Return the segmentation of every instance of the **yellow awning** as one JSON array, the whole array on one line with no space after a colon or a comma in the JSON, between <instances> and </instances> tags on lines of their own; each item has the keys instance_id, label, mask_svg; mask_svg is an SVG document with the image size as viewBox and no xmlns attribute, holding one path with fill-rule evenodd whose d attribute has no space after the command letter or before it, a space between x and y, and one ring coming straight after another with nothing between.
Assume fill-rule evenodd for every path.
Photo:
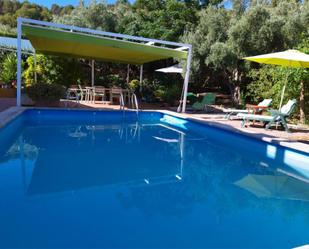
<instances>
[{"instance_id":1,"label":"yellow awning","mask_svg":"<svg viewBox=\"0 0 309 249\"><path fill-rule=\"evenodd\" d=\"M142 64L154 61L171 58L183 59L187 59L187 52L164 47L162 47L124 40L81 33L60 30L28 25L23 25L22 28L23 33L30 41L37 53L56 55L60 55L99 60L113 62L131 64Z\"/></svg>"}]
</instances>

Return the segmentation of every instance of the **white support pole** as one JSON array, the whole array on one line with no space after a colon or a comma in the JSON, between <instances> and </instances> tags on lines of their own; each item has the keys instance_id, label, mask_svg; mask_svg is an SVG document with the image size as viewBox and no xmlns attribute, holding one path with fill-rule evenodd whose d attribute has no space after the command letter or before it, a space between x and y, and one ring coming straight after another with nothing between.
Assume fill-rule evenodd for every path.
<instances>
[{"instance_id":1,"label":"white support pole","mask_svg":"<svg viewBox=\"0 0 309 249\"><path fill-rule=\"evenodd\" d=\"M36 53L34 50L34 80L36 84L37 82L37 72L36 70L37 66Z\"/></svg>"},{"instance_id":2,"label":"white support pole","mask_svg":"<svg viewBox=\"0 0 309 249\"><path fill-rule=\"evenodd\" d=\"M285 92L287 83L288 81L288 79L290 72L289 70L287 73L286 71L286 76L283 88L281 94L280 102L279 107L279 111L281 111L281 109L283 102ZM290 61L290 65L289 69L291 67L291 63Z\"/></svg>"},{"instance_id":3,"label":"white support pole","mask_svg":"<svg viewBox=\"0 0 309 249\"><path fill-rule=\"evenodd\" d=\"M21 78L22 70L21 65L22 61L21 54L21 45L22 27L22 21L19 17L17 20L17 89L16 104L19 108L21 105Z\"/></svg>"},{"instance_id":4,"label":"white support pole","mask_svg":"<svg viewBox=\"0 0 309 249\"><path fill-rule=\"evenodd\" d=\"M142 85L143 81L143 63L140 67L140 89L139 89L141 93L142 91L142 87L143 89Z\"/></svg>"},{"instance_id":5,"label":"white support pole","mask_svg":"<svg viewBox=\"0 0 309 249\"><path fill-rule=\"evenodd\" d=\"M187 62L186 65L186 69L184 83L183 93L182 108L182 113L184 113L186 112L186 108L187 96L189 80L190 72L191 63L192 55L192 46L190 46L188 52Z\"/></svg>"},{"instance_id":6,"label":"white support pole","mask_svg":"<svg viewBox=\"0 0 309 249\"><path fill-rule=\"evenodd\" d=\"M95 63L93 59L92 61L91 66L92 71L91 72L91 82L93 88L94 86L94 67Z\"/></svg>"},{"instance_id":7,"label":"white support pole","mask_svg":"<svg viewBox=\"0 0 309 249\"><path fill-rule=\"evenodd\" d=\"M128 63L127 68L127 78L126 76L127 85L129 85L129 76L130 66Z\"/></svg>"}]
</instances>

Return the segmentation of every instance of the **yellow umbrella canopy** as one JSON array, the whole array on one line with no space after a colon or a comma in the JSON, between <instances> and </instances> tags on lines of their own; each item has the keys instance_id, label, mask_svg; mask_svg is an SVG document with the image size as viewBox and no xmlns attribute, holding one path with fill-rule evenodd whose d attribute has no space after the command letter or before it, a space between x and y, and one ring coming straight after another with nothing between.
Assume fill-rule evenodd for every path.
<instances>
[{"instance_id":1,"label":"yellow umbrella canopy","mask_svg":"<svg viewBox=\"0 0 309 249\"><path fill-rule=\"evenodd\" d=\"M293 177L282 175L262 175L250 174L236 182L234 184L252 193L258 197L272 198L285 199L296 200L309 201L309 181L300 180Z\"/></svg>"},{"instance_id":2,"label":"yellow umbrella canopy","mask_svg":"<svg viewBox=\"0 0 309 249\"><path fill-rule=\"evenodd\" d=\"M308 55L297 50L286 50L286 51L261 55L249 57L244 57L243 59L259 63L277 65L289 67L295 67L299 68L301 67L305 68L309 68L309 55Z\"/></svg>"},{"instance_id":3,"label":"yellow umbrella canopy","mask_svg":"<svg viewBox=\"0 0 309 249\"><path fill-rule=\"evenodd\" d=\"M266 64L278 65L281 66L299 68L309 68L309 55L301 52L297 50L286 50L286 51L261 55L249 57L244 57L243 59L259 63ZM281 109L282 104L284 96L286 85L286 81L282 91L279 109Z\"/></svg>"}]
</instances>

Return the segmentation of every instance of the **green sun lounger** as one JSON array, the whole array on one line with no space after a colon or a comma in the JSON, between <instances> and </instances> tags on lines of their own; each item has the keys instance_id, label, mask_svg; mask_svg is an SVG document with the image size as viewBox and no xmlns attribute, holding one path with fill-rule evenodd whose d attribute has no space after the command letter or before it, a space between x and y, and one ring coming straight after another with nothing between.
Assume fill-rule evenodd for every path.
<instances>
[{"instance_id":1,"label":"green sun lounger","mask_svg":"<svg viewBox=\"0 0 309 249\"><path fill-rule=\"evenodd\" d=\"M215 103L215 101L216 95L213 93L206 93L201 102L198 101L193 104L192 107L193 110L205 110L207 105L211 105Z\"/></svg>"},{"instance_id":2,"label":"green sun lounger","mask_svg":"<svg viewBox=\"0 0 309 249\"><path fill-rule=\"evenodd\" d=\"M246 114L254 112L251 109L250 111L247 109L233 109L229 108L231 109L224 109L223 112L226 113L225 117L226 119L230 119L231 117L231 115L235 115L239 113L246 113ZM258 103L257 107L258 106L265 107L269 107L271 105L272 99L264 99L262 102ZM263 109L259 110L262 111L262 110Z\"/></svg>"},{"instance_id":3,"label":"green sun lounger","mask_svg":"<svg viewBox=\"0 0 309 249\"><path fill-rule=\"evenodd\" d=\"M283 126L287 132L289 131L286 120L291 114L294 110L296 105L296 101L294 98L293 100L289 100L288 103L283 106L282 107L280 111L278 110L270 110L270 115L261 115L247 114L241 113L237 114L238 117L243 119L242 122L242 127L245 127L247 122L250 121L254 120L255 121L259 121L267 124L265 128L268 129L274 124L279 124Z\"/></svg>"}]
</instances>

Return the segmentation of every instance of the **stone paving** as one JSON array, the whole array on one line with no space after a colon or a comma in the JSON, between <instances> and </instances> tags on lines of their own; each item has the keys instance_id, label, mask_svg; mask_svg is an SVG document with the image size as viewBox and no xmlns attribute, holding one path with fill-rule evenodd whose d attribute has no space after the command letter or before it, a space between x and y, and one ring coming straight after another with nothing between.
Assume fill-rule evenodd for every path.
<instances>
[{"instance_id":1,"label":"stone paving","mask_svg":"<svg viewBox=\"0 0 309 249\"><path fill-rule=\"evenodd\" d=\"M245 128L241 128L241 120L238 119L226 120L222 114L175 114L173 111L171 114L179 116L185 118L191 119L228 130L238 133L247 135L265 141L278 144L298 150L305 151L303 152L309 153L309 129L306 127L304 127L289 125L291 131L288 133L281 129L276 130L274 126L272 129L267 130L263 128L261 124L255 124L255 126L249 126Z\"/></svg>"},{"instance_id":2,"label":"stone paving","mask_svg":"<svg viewBox=\"0 0 309 249\"><path fill-rule=\"evenodd\" d=\"M0 98L0 112L3 111L8 108L16 105L16 99L14 98Z\"/></svg>"}]
</instances>

